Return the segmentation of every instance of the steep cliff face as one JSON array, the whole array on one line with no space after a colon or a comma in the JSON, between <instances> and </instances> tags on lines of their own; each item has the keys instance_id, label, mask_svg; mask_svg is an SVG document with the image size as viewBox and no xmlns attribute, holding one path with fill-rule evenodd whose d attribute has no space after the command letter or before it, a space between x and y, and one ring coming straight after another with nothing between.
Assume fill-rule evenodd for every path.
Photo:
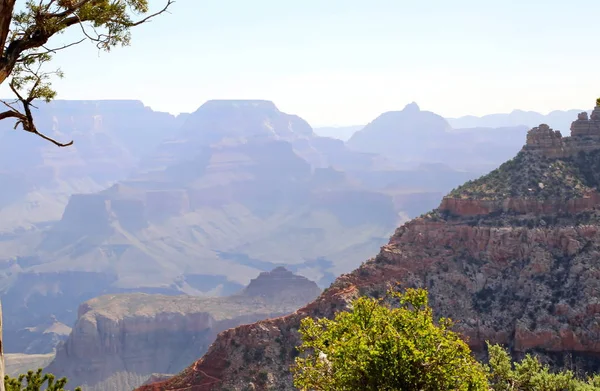
<instances>
[{"instance_id":1,"label":"steep cliff face","mask_svg":"<svg viewBox=\"0 0 600 391\"><path fill-rule=\"evenodd\" d=\"M67 376L71 385L82 385L85 390L128 391L140 385L154 374L156 379L164 379L166 374L175 374L205 352L218 333L229 328L288 313L309 302L319 295L320 290L315 283L279 267L271 272L264 273L250 283L247 288L235 296L216 298L203 298L187 296L171 296L140 294L109 295L90 300L80 306L78 312L78 319L68 340L58 348L56 357L48 367L47 371Z\"/></svg>"},{"instance_id":2,"label":"steep cliff face","mask_svg":"<svg viewBox=\"0 0 600 391\"><path fill-rule=\"evenodd\" d=\"M220 334L205 356L178 375L166 381L142 387L140 391L189 390L293 389L289 371L299 339L297 331L300 321L304 316L330 317L359 295L379 296L391 285L427 287L435 316L450 317L458 321L456 329L466 338L477 355L484 355L485 340L508 345L516 356L533 350L555 365L572 365L585 370L600 370L600 200L597 196L600 146L595 133L573 135L561 141L572 149L567 153L556 154L556 133L551 134L541 126L531 131L526 145L517 157L484 177L467 183L448 195L439 208L398 228L379 254L351 273L340 277L317 300L290 315L228 330ZM532 133L552 140L535 141ZM598 123L598 117L592 116L590 129Z\"/></svg>"}]
</instances>

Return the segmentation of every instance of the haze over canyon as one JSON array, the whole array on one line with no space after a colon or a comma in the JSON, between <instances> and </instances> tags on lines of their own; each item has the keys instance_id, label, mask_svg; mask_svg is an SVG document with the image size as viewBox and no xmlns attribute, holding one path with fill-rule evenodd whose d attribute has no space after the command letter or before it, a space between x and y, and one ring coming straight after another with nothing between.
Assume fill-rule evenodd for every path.
<instances>
[{"instance_id":1,"label":"haze over canyon","mask_svg":"<svg viewBox=\"0 0 600 391\"><path fill-rule=\"evenodd\" d=\"M138 101L57 101L39 106L38 121L53 137L77 141L64 151L28 136L1 128L0 171L7 189L0 200L0 292L4 313L4 350L16 371L37 362L89 390L131 390L155 375L155 380L174 375L204 353L222 329L290 313L313 300L338 277L350 272L384 248L398 227L436 208L443 196L464 183L489 172L519 152L533 122L570 123L582 110L572 110L545 115L527 112L447 119L411 103L400 110L382 114L366 125L353 130L351 136L335 138L336 129L314 129L300 117L281 112L273 102L257 100L217 100L205 102L193 113L176 116L153 111ZM278 281L307 281L290 287L290 299L271 293ZM255 277L273 276L258 290ZM444 201L449 208L471 208L451 201Z\"/></svg>"}]
</instances>

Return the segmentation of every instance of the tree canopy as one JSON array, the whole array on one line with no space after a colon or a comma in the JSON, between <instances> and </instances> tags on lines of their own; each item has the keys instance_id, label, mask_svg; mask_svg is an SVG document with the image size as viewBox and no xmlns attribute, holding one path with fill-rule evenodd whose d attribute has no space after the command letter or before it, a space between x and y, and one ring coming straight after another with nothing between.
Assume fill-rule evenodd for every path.
<instances>
[{"instance_id":1,"label":"tree canopy","mask_svg":"<svg viewBox=\"0 0 600 391\"><path fill-rule=\"evenodd\" d=\"M440 319L436 325L431 309L428 305L427 291L422 289L408 289L403 293L389 291L386 298L376 299L361 297L354 301L349 311L339 312L334 319L303 319L300 328L302 343L298 348L300 354L292 368L295 386L302 390L331 391L368 391L372 390L403 391L485 390L494 391L600 391L600 377L594 376L583 380L579 379L570 371L552 372L549 366L541 364L536 357L528 355L520 362L514 363L506 350L499 346L488 344L489 359L487 364L477 363L466 343L451 329L452 323L449 319Z\"/></svg>"},{"instance_id":2,"label":"tree canopy","mask_svg":"<svg viewBox=\"0 0 600 391\"><path fill-rule=\"evenodd\" d=\"M455 333L450 330L452 323L446 319L441 319L438 326L434 322L426 291L409 289L403 294L390 291L387 298L397 299L399 306L395 308L385 303L383 298L378 300L362 297L353 302L351 311L338 313L333 320L325 318L315 320L308 318L302 319L300 331L303 343L299 348L300 354L292 370L295 376L295 386L303 390L341 391L348 390L380 391L391 390L473 390L488 390L484 367L473 358L467 344Z\"/></svg>"},{"instance_id":3,"label":"tree canopy","mask_svg":"<svg viewBox=\"0 0 600 391\"><path fill-rule=\"evenodd\" d=\"M0 120L11 118L16 120L15 127L37 135L60 147L70 146L74 141L59 142L37 130L31 110L35 99L49 101L57 95L51 84L52 77L64 77L61 69L47 69L55 53L86 41L94 43L100 50L108 51L117 45L129 45L131 37L131 29L142 24L163 13L173 4L175 0L166 0L163 8L151 13L147 0L25 0L19 5L16 0L0 0L0 84L7 82L16 99L12 101L1 101L6 110L0 113ZM79 35L78 39L59 46L51 46L51 39L69 29L76 29Z\"/></svg>"}]
</instances>

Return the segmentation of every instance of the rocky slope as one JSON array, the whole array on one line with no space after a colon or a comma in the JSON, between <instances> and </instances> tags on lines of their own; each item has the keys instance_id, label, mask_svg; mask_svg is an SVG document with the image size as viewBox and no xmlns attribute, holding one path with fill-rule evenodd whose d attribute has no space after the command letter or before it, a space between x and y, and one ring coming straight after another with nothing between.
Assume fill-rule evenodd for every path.
<instances>
[{"instance_id":1,"label":"rocky slope","mask_svg":"<svg viewBox=\"0 0 600 391\"><path fill-rule=\"evenodd\" d=\"M282 268L277 268L270 272L262 273L241 292L233 296L217 298L205 298L186 296L171 296L140 294L109 295L93 299L80 306L77 321L69 338L58 350L54 361L47 367L47 371L69 377L70 386L82 385L86 391L129 391L153 375L177 373L205 351L219 332L238 325L288 313L313 300L321 291L315 283Z\"/></svg>"},{"instance_id":2,"label":"rocky slope","mask_svg":"<svg viewBox=\"0 0 600 391\"><path fill-rule=\"evenodd\" d=\"M176 376L166 381L142 387L139 391L178 390L199 391L203 390L292 389L289 368L295 355L294 346L299 343L297 327L304 316L331 316L360 294L379 296L389 287L399 283L401 287L420 286L429 289L431 303L436 316L448 316L460 322L456 326L477 354L484 354L485 340L508 345L516 356L532 350L555 365L574 366L583 370L600 370L600 278L598 260L600 256L600 198L597 194L600 184L600 107L596 107L590 120L583 113L573 125L571 137L564 137L542 125L529 131L526 144L517 157L479 180L469 182L449 194L437 209L400 227L378 254L352 273L340 277L318 299L291 315L230 329L220 334L204 357Z\"/></svg>"}]
</instances>

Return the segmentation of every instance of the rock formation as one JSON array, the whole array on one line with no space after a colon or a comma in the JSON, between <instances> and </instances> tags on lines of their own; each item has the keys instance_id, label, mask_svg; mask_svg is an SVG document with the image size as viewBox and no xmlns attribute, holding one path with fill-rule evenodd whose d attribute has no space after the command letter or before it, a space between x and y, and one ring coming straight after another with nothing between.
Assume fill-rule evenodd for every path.
<instances>
[{"instance_id":1,"label":"rock formation","mask_svg":"<svg viewBox=\"0 0 600 391\"><path fill-rule=\"evenodd\" d=\"M252 280L248 286L241 292L242 296L263 298L271 302L283 302L287 301L308 303L319 295L321 290L315 282L309 280L305 277L294 274L283 267L277 267L271 271L261 273L258 277Z\"/></svg>"},{"instance_id":2,"label":"rock formation","mask_svg":"<svg viewBox=\"0 0 600 391\"><path fill-rule=\"evenodd\" d=\"M289 313L317 297L321 291L315 283L303 277L295 275L284 268L277 268L272 271L263 273L238 294L230 297L210 298L137 294L129 294L102 296L83 303L78 310L78 319L68 340L58 349L55 360L47 367L47 371L69 377L69 386L74 387L80 385L87 391L128 391L143 384L150 376L157 380L163 380L178 372L197 357L203 354L219 332L238 325Z\"/></svg>"},{"instance_id":3,"label":"rock formation","mask_svg":"<svg viewBox=\"0 0 600 391\"><path fill-rule=\"evenodd\" d=\"M552 130L548 125L544 124L532 129L528 133L525 149L536 152L548 158L566 158L574 156L582 151L587 152L595 150L600 140L600 106L596 106L589 119L587 112L581 112L571 126L571 137L562 137L561 132Z\"/></svg>"},{"instance_id":4,"label":"rock formation","mask_svg":"<svg viewBox=\"0 0 600 391\"><path fill-rule=\"evenodd\" d=\"M600 185L600 144L592 131L581 135L582 123L577 123L573 137L564 139L544 125L532 130L522 151L514 158L480 179L466 183L449 194L439 208L399 227L380 253L352 273L340 276L318 299L290 315L239 327L222 332L203 357L178 375L166 381L141 387L140 391L160 391L185 389L191 391L293 389L289 368L296 354L295 347L299 342L298 327L303 316L330 317L337 311L345 309L350 301L362 294L379 297L391 286L428 288L434 315L457 320L456 330L464 336L477 355L484 356L486 340L507 345L515 356L521 356L526 352L535 352L552 365L597 371L600 367L600 273L597 268L600 255L600 199L595 195ZM596 121L596 115L587 120L582 115L578 121ZM589 137L585 144L579 137Z\"/></svg>"}]
</instances>

